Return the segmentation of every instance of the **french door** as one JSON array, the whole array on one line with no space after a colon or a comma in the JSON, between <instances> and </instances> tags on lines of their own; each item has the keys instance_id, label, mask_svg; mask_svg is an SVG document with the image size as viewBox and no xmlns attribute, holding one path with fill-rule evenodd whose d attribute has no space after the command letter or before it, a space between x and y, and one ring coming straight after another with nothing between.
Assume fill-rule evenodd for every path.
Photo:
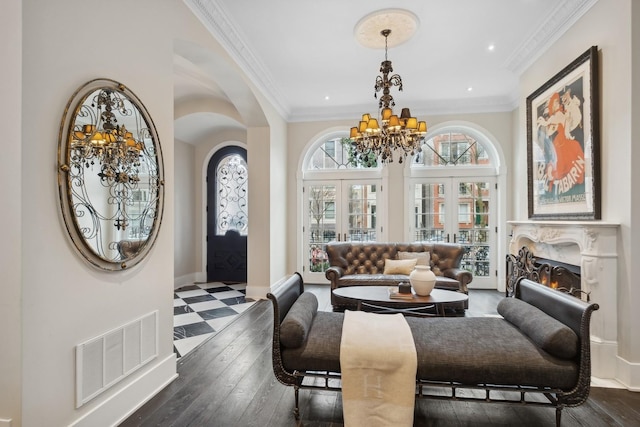
<instances>
[{"instance_id":1,"label":"french door","mask_svg":"<svg viewBox=\"0 0 640 427\"><path fill-rule=\"evenodd\" d=\"M380 192L380 180L325 180L321 181L305 181L303 192L304 201L303 250L303 280L310 283L326 283L325 272L329 266L326 251L326 244L331 241L376 241L381 238L382 228L379 223L378 200Z\"/></svg>"},{"instance_id":2,"label":"french door","mask_svg":"<svg viewBox=\"0 0 640 427\"><path fill-rule=\"evenodd\" d=\"M462 268L472 272L474 276L470 288L484 288L493 289L497 288L496 239L496 216L495 177L475 177L448 178L421 178L411 180L410 196L412 208L410 226L411 239L415 241L440 242L452 242L464 245L466 250L462 263Z\"/></svg>"}]
</instances>

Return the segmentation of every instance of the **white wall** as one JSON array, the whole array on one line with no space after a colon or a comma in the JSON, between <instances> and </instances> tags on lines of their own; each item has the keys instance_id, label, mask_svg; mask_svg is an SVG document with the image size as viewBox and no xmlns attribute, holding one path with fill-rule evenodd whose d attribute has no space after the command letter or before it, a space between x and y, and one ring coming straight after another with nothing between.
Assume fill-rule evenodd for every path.
<instances>
[{"instance_id":1,"label":"white wall","mask_svg":"<svg viewBox=\"0 0 640 427\"><path fill-rule=\"evenodd\" d=\"M195 176L193 172L196 168L195 159L195 146L176 140L174 144L175 150L175 203L174 207L175 215L174 264L175 288L185 284L190 284L197 280L195 274L197 270L196 248L196 214L195 210L196 204L196 193Z\"/></svg>"},{"instance_id":2,"label":"white wall","mask_svg":"<svg viewBox=\"0 0 640 427\"><path fill-rule=\"evenodd\" d=\"M37 0L23 0L22 148L24 153L22 171L13 178L22 180L22 242L23 340L22 421L24 426L67 425L79 421L79 425L113 424L175 374L175 359L172 349L172 324L174 192L173 107L173 80L172 31L172 11L176 3L171 0L110 1L92 0L68 0L64 2L44 2ZM142 100L156 125L163 150L166 181L164 215L159 236L147 259L128 272L99 272L77 255L60 217L57 184L57 138L59 125L66 103L76 89L87 81L99 77L107 77L126 84ZM159 357L152 362L79 409L75 409L74 347L79 343L113 329L154 310L159 311ZM85 25L84 18L91 18L91 26Z\"/></svg>"},{"instance_id":3,"label":"white wall","mask_svg":"<svg viewBox=\"0 0 640 427\"><path fill-rule=\"evenodd\" d=\"M636 190L640 184L640 168L634 166L640 164L640 4L636 0L630 4L632 9L631 18L631 53L632 57L631 68L631 126L631 136L629 154L631 176L630 181L631 197L631 207L630 218L635 219L629 232L630 250L630 261L626 263L627 273L629 279L627 288L628 294L624 296L630 311L629 321L625 322L623 317L621 325L622 333L628 341L628 358L630 362L640 363L640 335L637 331L637 327L640 317L636 308L640 300L640 287L636 278L637 271L633 267L633 260L637 259L637 254L640 254L640 225L639 221L640 215L640 192ZM630 382L640 385L640 376L639 369L635 369L635 376L631 376Z\"/></svg>"},{"instance_id":4,"label":"white wall","mask_svg":"<svg viewBox=\"0 0 640 427\"><path fill-rule=\"evenodd\" d=\"M281 201L286 199L284 172L278 163L272 164L269 160L277 161L286 149L286 124L276 111L264 98L257 88L252 85L220 45L185 8L175 15L175 22L181 31L175 45L178 53L193 63L219 86L229 100L229 104L219 104L214 112L233 119L246 128L246 134L240 141L246 142L249 172L249 225L248 248L248 277L247 296L254 298L263 298L273 285L286 274L281 254L286 253L285 227L286 221ZM207 146L224 143L223 135L213 135L202 142ZM199 200L195 215L201 215L203 200ZM196 156L197 168L203 152L198 147ZM203 262L206 251L201 245L201 253L196 254ZM203 17L202 22L208 26L207 18ZM212 112L210 105L204 110ZM199 222L201 230L203 225Z\"/></svg>"},{"instance_id":5,"label":"white wall","mask_svg":"<svg viewBox=\"0 0 640 427\"><path fill-rule=\"evenodd\" d=\"M632 26L631 15L633 2L636 28L638 24L638 4L629 0L600 0L564 35L539 59L521 77L521 102L519 114L518 143L514 158L514 180L517 184L514 201L514 219L520 220L527 219L526 154L526 97L590 47L597 44L599 50L600 70L600 133L602 208L602 220L620 224L618 271L618 329L619 357L618 376L625 384L640 388L640 337L635 327L640 321L640 312L636 307L640 299L637 281L634 276L633 262L638 258L640 247L631 237L640 235L638 215L632 216L632 204L637 207L640 203L640 197L633 187L640 185L640 177L634 167L640 157L633 149L632 129L636 138L639 134L638 111L634 111L636 120L632 116L632 87L638 92L638 69L632 79L632 57L638 63L638 49L632 50L631 43Z\"/></svg>"},{"instance_id":6,"label":"white wall","mask_svg":"<svg viewBox=\"0 0 640 427\"><path fill-rule=\"evenodd\" d=\"M2 347L0 354L0 427L8 426L10 419L15 427L21 424L21 396L22 392L21 379L22 356L21 319L21 284L22 280L21 263L22 256L21 229L23 225L21 204L22 194L20 181L22 158L21 134L22 102L21 96L22 44L22 0L3 1L0 16L0 55L3 63L0 84L0 126L3 130L4 136L0 141L0 200L4 200L0 217L3 225L3 244L0 250L0 269L3 277L0 283L0 340Z\"/></svg>"}]
</instances>

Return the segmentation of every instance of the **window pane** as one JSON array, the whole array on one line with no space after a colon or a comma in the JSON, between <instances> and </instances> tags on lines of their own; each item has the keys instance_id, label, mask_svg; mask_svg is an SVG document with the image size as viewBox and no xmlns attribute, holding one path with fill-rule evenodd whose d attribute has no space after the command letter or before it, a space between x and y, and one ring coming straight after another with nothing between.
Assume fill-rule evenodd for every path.
<instances>
[{"instance_id":1,"label":"window pane","mask_svg":"<svg viewBox=\"0 0 640 427\"><path fill-rule=\"evenodd\" d=\"M229 230L237 230L241 235L246 236L248 231L248 207L247 180L248 176L246 163L241 155L233 154L223 158L219 163L216 170L216 187L217 199L216 214L217 218L216 225L216 235L223 235Z\"/></svg>"},{"instance_id":2,"label":"window pane","mask_svg":"<svg viewBox=\"0 0 640 427\"><path fill-rule=\"evenodd\" d=\"M354 151L351 148L351 141L347 138L333 138L322 143L313 153L307 165L307 170L324 170L347 169L363 169L369 167L377 167L377 163L376 159L362 159L356 156Z\"/></svg>"},{"instance_id":3,"label":"window pane","mask_svg":"<svg viewBox=\"0 0 640 427\"><path fill-rule=\"evenodd\" d=\"M434 136L426 141L422 147L422 152L413 157L412 167L429 166L483 165L490 165L490 160L487 152L481 143L468 134L455 132L445 132Z\"/></svg>"}]
</instances>

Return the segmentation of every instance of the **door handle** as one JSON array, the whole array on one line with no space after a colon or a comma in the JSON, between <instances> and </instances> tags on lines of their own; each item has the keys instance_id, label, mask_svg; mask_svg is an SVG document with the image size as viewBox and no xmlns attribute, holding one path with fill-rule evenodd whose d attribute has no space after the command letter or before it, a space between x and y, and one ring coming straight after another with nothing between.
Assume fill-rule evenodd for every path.
<instances>
[{"instance_id":1,"label":"door handle","mask_svg":"<svg viewBox=\"0 0 640 427\"><path fill-rule=\"evenodd\" d=\"M344 238L345 243L347 240L346 233L343 234Z\"/></svg>"},{"instance_id":2,"label":"door handle","mask_svg":"<svg viewBox=\"0 0 640 427\"><path fill-rule=\"evenodd\" d=\"M453 236L454 236L453 242L456 243L457 243L457 236L454 232Z\"/></svg>"},{"instance_id":3,"label":"door handle","mask_svg":"<svg viewBox=\"0 0 640 427\"><path fill-rule=\"evenodd\" d=\"M450 235L451 234L447 233L446 242L449 243L450 241Z\"/></svg>"}]
</instances>

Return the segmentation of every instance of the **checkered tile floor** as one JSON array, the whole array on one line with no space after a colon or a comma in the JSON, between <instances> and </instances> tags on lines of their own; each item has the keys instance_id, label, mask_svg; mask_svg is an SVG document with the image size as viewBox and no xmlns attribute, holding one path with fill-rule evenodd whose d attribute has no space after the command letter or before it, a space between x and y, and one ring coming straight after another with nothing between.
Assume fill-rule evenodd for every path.
<instances>
[{"instance_id":1,"label":"checkered tile floor","mask_svg":"<svg viewBox=\"0 0 640 427\"><path fill-rule=\"evenodd\" d=\"M240 284L226 285L222 283L203 283L180 287L174 291L174 351L179 359L213 336L232 321L240 314L253 305L254 301L245 298L246 284Z\"/></svg>"}]
</instances>

